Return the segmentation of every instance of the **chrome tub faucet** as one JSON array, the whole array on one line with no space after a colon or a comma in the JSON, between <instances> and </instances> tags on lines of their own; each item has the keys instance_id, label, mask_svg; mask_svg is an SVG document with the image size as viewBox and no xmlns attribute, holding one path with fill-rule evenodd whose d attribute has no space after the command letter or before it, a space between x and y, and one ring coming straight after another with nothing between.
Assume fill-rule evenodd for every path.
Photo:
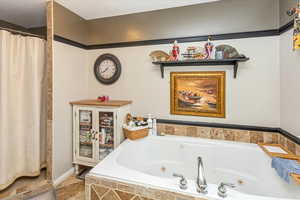
<instances>
[{"instance_id":1,"label":"chrome tub faucet","mask_svg":"<svg viewBox=\"0 0 300 200\"><path fill-rule=\"evenodd\" d=\"M235 188L235 185L230 183L223 183L222 181L218 187L218 195L223 198L226 198L227 196L227 191L226 186L231 188Z\"/></svg>"},{"instance_id":2,"label":"chrome tub faucet","mask_svg":"<svg viewBox=\"0 0 300 200\"><path fill-rule=\"evenodd\" d=\"M197 158L198 162L198 171L196 183L197 191L199 193L206 194L207 192L207 188L208 186L205 178L204 171L203 162L201 157L200 156Z\"/></svg>"},{"instance_id":3,"label":"chrome tub faucet","mask_svg":"<svg viewBox=\"0 0 300 200\"><path fill-rule=\"evenodd\" d=\"M186 179L183 175L174 173L173 176L179 178L180 178L180 180L179 185L180 189L185 190L187 189L187 185L188 183Z\"/></svg>"}]
</instances>

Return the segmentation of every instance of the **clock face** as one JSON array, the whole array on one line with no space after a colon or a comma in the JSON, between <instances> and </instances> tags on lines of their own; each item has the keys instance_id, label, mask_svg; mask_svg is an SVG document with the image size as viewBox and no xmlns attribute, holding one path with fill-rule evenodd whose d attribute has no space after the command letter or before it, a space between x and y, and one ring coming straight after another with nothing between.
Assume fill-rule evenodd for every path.
<instances>
[{"instance_id":1,"label":"clock face","mask_svg":"<svg viewBox=\"0 0 300 200\"><path fill-rule=\"evenodd\" d=\"M102 54L96 61L94 67L94 72L97 79L100 83L107 84L111 84L117 81L119 78L121 74L121 64L117 57L111 54Z\"/></svg>"},{"instance_id":2,"label":"clock face","mask_svg":"<svg viewBox=\"0 0 300 200\"><path fill-rule=\"evenodd\" d=\"M99 67L100 77L101 75L104 79L108 79L107 80L112 78L116 72L117 68L115 63L111 60L107 59L103 61L102 62L99 66Z\"/></svg>"}]
</instances>

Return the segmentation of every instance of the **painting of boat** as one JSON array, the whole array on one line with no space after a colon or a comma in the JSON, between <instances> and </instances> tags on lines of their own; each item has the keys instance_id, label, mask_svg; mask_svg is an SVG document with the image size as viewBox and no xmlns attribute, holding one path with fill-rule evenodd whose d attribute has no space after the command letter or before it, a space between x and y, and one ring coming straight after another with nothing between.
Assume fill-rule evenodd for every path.
<instances>
[{"instance_id":1,"label":"painting of boat","mask_svg":"<svg viewBox=\"0 0 300 200\"><path fill-rule=\"evenodd\" d=\"M225 87L225 72L172 72L171 75L171 106L171 113L178 114L191 115L220 117L224 117L224 105Z\"/></svg>"},{"instance_id":2,"label":"painting of boat","mask_svg":"<svg viewBox=\"0 0 300 200\"><path fill-rule=\"evenodd\" d=\"M207 102L208 106L212 108L216 108L217 106L217 104L215 103Z\"/></svg>"},{"instance_id":3,"label":"painting of boat","mask_svg":"<svg viewBox=\"0 0 300 200\"><path fill-rule=\"evenodd\" d=\"M198 95L198 94L191 91L187 91L181 90L183 91L179 91L178 98L178 103L182 105L183 106L201 106L200 101L202 97Z\"/></svg>"},{"instance_id":4,"label":"painting of boat","mask_svg":"<svg viewBox=\"0 0 300 200\"><path fill-rule=\"evenodd\" d=\"M188 96L188 99L193 100L199 100L203 97L199 96Z\"/></svg>"}]
</instances>

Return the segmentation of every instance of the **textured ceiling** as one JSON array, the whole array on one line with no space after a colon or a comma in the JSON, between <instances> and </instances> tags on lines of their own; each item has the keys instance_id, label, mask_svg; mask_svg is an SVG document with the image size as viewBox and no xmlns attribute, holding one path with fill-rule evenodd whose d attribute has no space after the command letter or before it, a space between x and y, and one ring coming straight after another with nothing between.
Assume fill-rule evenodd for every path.
<instances>
[{"instance_id":1,"label":"textured ceiling","mask_svg":"<svg viewBox=\"0 0 300 200\"><path fill-rule=\"evenodd\" d=\"M128 14L143 12L156 10L170 8L178 7L210 2L218 1L220 0L55 0L59 3L70 10L82 17L88 20L92 19L123 15Z\"/></svg>"}]
</instances>

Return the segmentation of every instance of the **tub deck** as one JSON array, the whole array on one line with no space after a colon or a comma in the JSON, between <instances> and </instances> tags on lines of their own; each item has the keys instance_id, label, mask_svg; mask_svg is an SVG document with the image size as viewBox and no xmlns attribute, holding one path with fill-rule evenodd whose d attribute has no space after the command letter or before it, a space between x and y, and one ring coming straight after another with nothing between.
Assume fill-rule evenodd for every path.
<instances>
[{"instance_id":1,"label":"tub deck","mask_svg":"<svg viewBox=\"0 0 300 200\"><path fill-rule=\"evenodd\" d=\"M293 200L300 199L300 192L299 187L295 184L289 185L279 178L276 173L271 167L271 159L255 144L238 143L234 142L205 139L199 139L177 136L167 136L163 137L149 137L136 141L125 140L117 149L94 168L88 176L87 188L89 188L87 196L90 196L94 186L98 186L102 187L107 186L112 191L118 189L112 186L120 184L133 186L133 188L140 187L147 191L163 191L168 194L188 196L192 199L197 199L214 200L221 199L217 193L217 187L220 182L229 182L237 185L236 190L229 189L227 200ZM203 157L206 178L208 183L208 194L205 195L197 193L195 183L197 174L196 163L197 156ZM172 177L173 172L182 174L188 179L188 190L182 190L178 188L179 179ZM149 196L148 198L156 200L161 200L157 197ZM137 189L133 189L133 194L138 195Z\"/></svg>"}]
</instances>

